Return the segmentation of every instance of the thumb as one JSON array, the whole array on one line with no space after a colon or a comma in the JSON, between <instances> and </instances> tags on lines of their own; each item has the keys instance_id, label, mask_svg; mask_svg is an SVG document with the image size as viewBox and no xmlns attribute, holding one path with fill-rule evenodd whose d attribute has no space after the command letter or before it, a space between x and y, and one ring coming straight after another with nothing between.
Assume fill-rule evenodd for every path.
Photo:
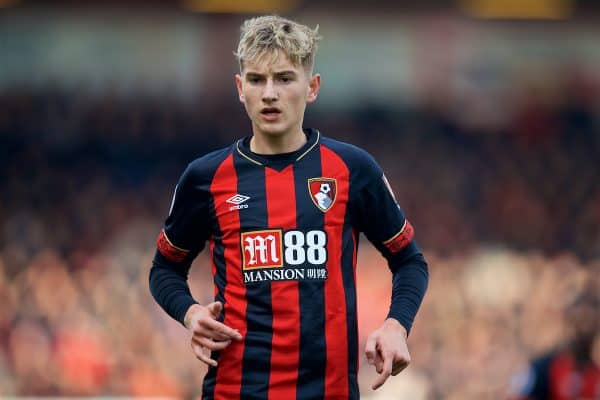
<instances>
[{"instance_id":1,"label":"thumb","mask_svg":"<svg viewBox=\"0 0 600 400\"><path fill-rule=\"evenodd\" d=\"M211 314L215 317L218 317L220 314L223 308L222 303L221 303L217 301L210 303L207 307L207 308Z\"/></svg>"}]
</instances>

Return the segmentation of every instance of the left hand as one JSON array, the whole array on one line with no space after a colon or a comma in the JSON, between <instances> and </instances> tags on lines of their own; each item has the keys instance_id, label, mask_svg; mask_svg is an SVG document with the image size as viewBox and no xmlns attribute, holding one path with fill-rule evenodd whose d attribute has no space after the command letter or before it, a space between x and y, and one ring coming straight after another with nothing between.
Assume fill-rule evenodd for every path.
<instances>
[{"instance_id":1,"label":"left hand","mask_svg":"<svg viewBox=\"0 0 600 400\"><path fill-rule=\"evenodd\" d=\"M365 350L366 356L370 365L374 365L379 376L372 385L372 389L375 390L382 386L390 375L395 376L407 367L411 360L406 341L407 337L407 331L398 321L392 318L387 318L380 328L370 334L367 340Z\"/></svg>"}]
</instances>

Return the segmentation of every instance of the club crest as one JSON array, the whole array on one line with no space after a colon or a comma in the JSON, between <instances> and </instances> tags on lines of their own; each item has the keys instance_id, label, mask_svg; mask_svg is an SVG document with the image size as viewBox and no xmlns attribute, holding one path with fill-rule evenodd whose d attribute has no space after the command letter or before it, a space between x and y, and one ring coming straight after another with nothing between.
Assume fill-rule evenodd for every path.
<instances>
[{"instance_id":1,"label":"club crest","mask_svg":"<svg viewBox=\"0 0 600 400\"><path fill-rule=\"evenodd\" d=\"M325 178L322 177L318 178L312 178L308 180L309 192L313 202L321 211L326 212L331 208L335 201L337 193L337 187L336 180L332 178Z\"/></svg>"}]
</instances>

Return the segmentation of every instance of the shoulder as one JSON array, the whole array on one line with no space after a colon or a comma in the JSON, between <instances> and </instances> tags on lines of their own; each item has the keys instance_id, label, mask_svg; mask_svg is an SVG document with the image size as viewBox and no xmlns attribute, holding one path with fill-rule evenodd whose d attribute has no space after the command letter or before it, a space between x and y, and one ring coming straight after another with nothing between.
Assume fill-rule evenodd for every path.
<instances>
[{"instance_id":1,"label":"shoulder","mask_svg":"<svg viewBox=\"0 0 600 400\"><path fill-rule=\"evenodd\" d=\"M350 179L353 184L352 187L359 190L372 183L380 182L383 175L383 170L372 155L360 147L344 142L332 139L327 137L323 137L321 142L322 146L328 149L342 159L350 173Z\"/></svg>"},{"instance_id":2,"label":"shoulder","mask_svg":"<svg viewBox=\"0 0 600 400\"><path fill-rule=\"evenodd\" d=\"M197 158L188 164L188 165L181 177L182 182L202 183L211 181L217 169L227 157L232 153L233 145L228 146L211 152Z\"/></svg>"},{"instance_id":3,"label":"shoulder","mask_svg":"<svg viewBox=\"0 0 600 400\"><path fill-rule=\"evenodd\" d=\"M516 398L520 398L534 396L537 398L545 398L548 396L549 384L549 374L551 365L559 353L557 350L552 350L533 359L526 365L520 368L515 375L511 378L510 387L511 394Z\"/></svg>"},{"instance_id":4,"label":"shoulder","mask_svg":"<svg viewBox=\"0 0 600 400\"><path fill-rule=\"evenodd\" d=\"M326 137L322 137L321 142L322 146L323 146L336 154L342 159L351 171L353 170L365 174L373 174L379 177L383 174L381 168L373 156L365 150L355 145Z\"/></svg>"},{"instance_id":5,"label":"shoulder","mask_svg":"<svg viewBox=\"0 0 600 400\"><path fill-rule=\"evenodd\" d=\"M561 348L557 348L551 350L536 357L531 361L529 367L529 371L532 375L532 377L542 381L547 377L551 368L555 361L561 357L564 354Z\"/></svg>"},{"instance_id":6,"label":"shoulder","mask_svg":"<svg viewBox=\"0 0 600 400\"><path fill-rule=\"evenodd\" d=\"M538 356L531 361L531 366L535 371L539 373L543 371L548 371L553 363L561 354L560 349L553 349L553 350Z\"/></svg>"}]
</instances>

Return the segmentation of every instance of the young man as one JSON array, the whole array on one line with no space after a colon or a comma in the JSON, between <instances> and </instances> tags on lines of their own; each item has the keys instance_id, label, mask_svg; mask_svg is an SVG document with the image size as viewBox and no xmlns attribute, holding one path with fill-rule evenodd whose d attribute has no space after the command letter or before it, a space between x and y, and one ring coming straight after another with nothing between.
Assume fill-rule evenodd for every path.
<instances>
[{"instance_id":1,"label":"young man","mask_svg":"<svg viewBox=\"0 0 600 400\"><path fill-rule=\"evenodd\" d=\"M320 75L311 73L318 41L317 31L274 15L245 21L237 53L241 73L235 77L238 93L252 123L252 136L240 139L231 146L199 158L188 166L177 186L169 216L156 244L158 248L150 275L150 285L153 296L166 312L191 330L194 355L210 366L203 385L203 399L359 399L357 379L358 344L355 271L359 232L363 232L388 261L393 274L393 296L388 318L369 336L365 350L368 361L380 373L372 388L380 387L390 375L396 375L410 363L406 339L428 283L428 267L413 239L413 229L402 213L381 170L372 157L356 147L324 137L317 129L301 129L306 105L316 100L320 86ZM195 303L186 281L190 264L208 239L215 290L215 301L205 306Z\"/></svg>"},{"instance_id":2,"label":"young man","mask_svg":"<svg viewBox=\"0 0 600 400\"><path fill-rule=\"evenodd\" d=\"M571 338L562 345L532 360L529 366L518 373L512 380L510 399L519 400L540 400L597 399L600 394L600 360L594 357L595 345L600 337L600 298L596 284L591 283L589 287L576 296L564 311L564 324L570 331Z\"/></svg>"}]
</instances>

